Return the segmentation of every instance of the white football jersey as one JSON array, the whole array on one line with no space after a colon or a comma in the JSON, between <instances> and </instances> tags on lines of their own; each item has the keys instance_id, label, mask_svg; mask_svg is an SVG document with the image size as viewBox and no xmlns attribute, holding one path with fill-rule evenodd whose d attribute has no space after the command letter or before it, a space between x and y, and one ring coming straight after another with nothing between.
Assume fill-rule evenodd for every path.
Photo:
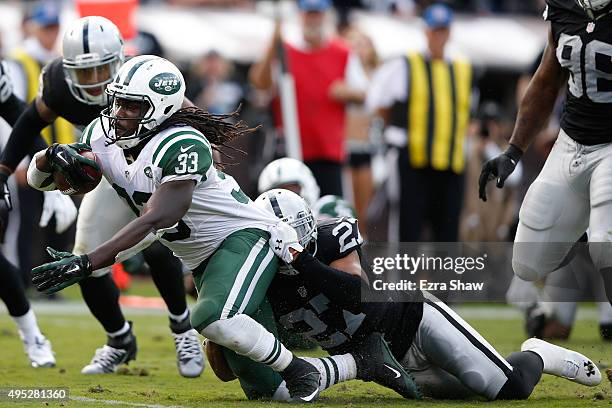
<instances>
[{"instance_id":1,"label":"white football jersey","mask_svg":"<svg viewBox=\"0 0 612 408\"><path fill-rule=\"evenodd\" d=\"M141 214L145 204L158 187L163 183L180 180L193 180L197 183L190 208L176 226L170 229L158 232L161 242L173 251L192 271L211 255L230 234L244 228L257 228L265 230L271 225L275 225L278 221L274 215L258 207L243 193L235 180L214 167L210 143L200 132L189 126L172 127L157 134L149 140L134 162L128 163L123 150L114 144L106 146L106 139L101 124L101 119L96 119L84 130L81 141L89 145L100 161L104 175L120 197L124 199L137 216Z\"/></svg>"}]
</instances>

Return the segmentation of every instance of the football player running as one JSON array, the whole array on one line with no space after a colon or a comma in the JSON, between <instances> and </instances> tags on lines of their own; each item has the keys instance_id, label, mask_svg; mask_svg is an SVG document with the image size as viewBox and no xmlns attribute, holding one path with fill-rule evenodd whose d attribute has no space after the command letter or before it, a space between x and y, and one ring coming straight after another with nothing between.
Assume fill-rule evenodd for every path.
<instances>
[{"instance_id":1,"label":"football player running","mask_svg":"<svg viewBox=\"0 0 612 408\"><path fill-rule=\"evenodd\" d=\"M245 195L232 177L217 169L213 163L212 148L223 146L234 138L252 131L241 122L232 125L224 120L233 115L213 116L195 107L181 109L185 88L184 79L176 66L162 58L146 55L131 59L122 66L114 79L107 87L109 106L84 131L81 143L89 146L99 159L105 177L123 199L140 215L109 240L86 254L77 255L49 250L55 261L32 269L33 281L39 291L54 292L87 278L94 270L111 265L120 252L131 248L153 233L192 270L199 295L191 315L191 323L203 336L244 356L267 365L285 380L292 399L298 401L311 401L317 398L320 374L313 365L294 356L267 330L250 316L257 310L278 267L277 259L268 244L270 232L281 228L283 239L274 244L288 253L290 248L301 249L294 229L258 207ZM51 172L49 150L37 153L29 166L28 181L37 188L50 189L56 188L49 179Z\"/></svg>"},{"instance_id":2,"label":"football player running","mask_svg":"<svg viewBox=\"0 0 612 408\"><path fill-rule=\"evenodd\" d=\"M484 164L480 177L480 197L486 201L486 183L494 178L500 189L533 139L547 122L560 89L567 82L566 98L558 138L540 174L529 188L521 207L512 260L514 272L518 277L530 281L537 280L558 269L568 261L571 248L586 230L590 229L589 248L593 262L602 275L608 299L612 302L612 252L608 243L612 240L612 117L612 69L609 62L612 57L612 0L548 0L544 18L551 22L548 39L548 44L539 67L529 85L521 104L509 148L502 154Z\"/></svg>"},{"instance_id":3,"label":"football player running","mask_svg":"<svg viewBox=\"0 0 612 408\"><path fill-rule=\"evenodd\" d=\"M504 360L484 338L445 304L424 291L421 302L407 303L361 303L361 242L355 220L345 218L322 221L315 227L305 201L288 191L274 190L261 196L256 200L294 226L305 249L300 253L293 250L291 258L279 251L278 255L291 262L286 272L276 276L268 292L276 322L291 330L297 331L319 343L330 352L355 354L354 360L359 363L363 355L356 344L374 332L380 332L390 344L392 354L415 378L417 384L426 396L442 398L462 398L477 395L491 399L527 399L544 372L590 386L600 384L601 373L595 364L579 353L556 346L537 339L529 339L522 344L520 352L513 353ZM262 367L247 367L226 352L209 359L212 368L226 378L232 372L239 377L246 394L278 395L282 387L281 379ZM328 357L319 362L329 373L321 378L327 383L354 378L355 370L347 362L347 358L344 354L334 365ZM271 242L279 239L274 231Z\"/></svg>"},{"instance_id":4,"label":"football player running","mask_svg":"<svg viewBox=\"0 0 612 408\"><path fill-rule=\"evenodd\" d=\"M117 27L108 19L96 15L76 20L67 28L63 38L63 56L52 61L42 69L40 93L19 118L11 134L0 164L0 184L9 194L4 181L31 148L40 131L61 116L81 129L97 118L108 101L104 89L124 62L123 40ZM110 275L110 268L104 267L94 272L90 278L78 283L87 306L108 334L106 344L97 350L90 363L81 369L83 374L101 374L114 372L120 364L128 362L136 357L137 351L136 339L119 306L119 292ZM180 374L186 377L198 377L204 368L203 352L197 335L190 325L182 277L182 264L164 247L158 243L143 252L155 283L168 308L170 325L177 355L177 366ZM88 252L108 239L136 216L116 194L110 185L104 180L95 190L84 197L78 215L74 252L80 254ZM49 151L49 156L66 178L76 184L88 178L75 163L88 161L74 151L77 145L53 145ZM55 159L63 155L67 161Z\"/></svg>"}]
</instances>

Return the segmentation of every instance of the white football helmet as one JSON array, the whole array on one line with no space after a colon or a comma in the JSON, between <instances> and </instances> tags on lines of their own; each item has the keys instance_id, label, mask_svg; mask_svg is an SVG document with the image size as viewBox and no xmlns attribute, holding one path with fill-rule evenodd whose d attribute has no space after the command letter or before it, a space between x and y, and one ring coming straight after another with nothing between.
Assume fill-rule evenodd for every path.
<instances>
[{"instance_id":1,"label":"white football helmet","mask_svg":"<svg viewBox=\"0 0 612 408\"><path fill-rule=\"evenodd\" d=\"M290 158L282 158L270 162L262 171L259 177L258 184L258 189L260 193L289 184L295 184L299 185L300 189L299 195L304 198L309 206L314 205L319 198L320 194L320 190L315 178L309 168L302 162L298 160Z\"/></svg>"},{"instance_id":2,"label":"white football helmet","mask_svg":"<svg viewBox=\"0 0 612 408\"><path fill-rule=\"evenodd\" d=\"M142 140L153 135L153 130L181 108L185 92L185 81L179 69L171 62L163 58L152 55L142 55L131 59L122 66L113 81L107 85L108 106L100 115L108 120L108 126L104 127L108 144L115 144L124 149L128 149L134 147ZM117 117L122 104L126 102L141 102L140 115L133 117ZM116 130L118 120L132 120L137 121L137 128L132 134L118 136Z\"/></svg>"},{"instance_id":3,"label":"white football helmet","mask_svg":"<svg viewBox=\"0 0 612 408\"><path fill-rule=\"evenodd\" d=\"M280 219L288 223L295 229L298 235L299 242L305 249L312 243L316 244L317 234L317 226L313 215L308 205L304 199L295 193L291 191L283 189L274 189L263 193L254 201L256 205L265 210L273 213Z\"/></svg>"},{"instance_id":4,"label":"white football helmet","mask_svg":"<svg viewBox=\"0 0 612 408\"><path fill-rule=\"evenodd\" d=\"M69 26L63 37L63 64L65 79L72 94L77 100L90 105L105 105L107 100L104 88L113 78L124 61L123 40L118 28L108 19L98 16L91 16L78 19Z\"/></svg>"},{"instance_id":5,"label":"white football helmet","mask_svg":"<svg viewBox=\"0 0 612 408\"><path fill-rule=\"evenodd\" d=\"M590 18L594 18L595 14L600 11L607 7L612 1L612 0L576 0L579 5L586 11Z\"/></svg>"}]
</instances>

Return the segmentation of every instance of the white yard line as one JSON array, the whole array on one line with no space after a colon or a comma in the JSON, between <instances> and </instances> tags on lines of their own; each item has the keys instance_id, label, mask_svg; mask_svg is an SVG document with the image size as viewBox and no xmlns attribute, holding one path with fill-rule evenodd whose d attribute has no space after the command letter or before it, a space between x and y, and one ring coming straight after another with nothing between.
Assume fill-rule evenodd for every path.
<instances>
[{"instance_id":1,"label":"white yard line","mask_svg":"<svg viewBox=\"0 0 612 408\"><path fill-rule=\"evenodd\" d=\"M70 400L88 403L100 403L110 405L117 405L134 407L153 408L181 408L181 406L175 405L148 404L142 403L135 403L126 401L116 400L97 399L79 396L71 396Z\"/></svg>"},{"instance_id":2,"label":"white yard line","mask_svg":"<svg viewBox=\"0 0 612 408\"><path fill-rule=\"evenodd\" d=\"M488 307L482 305L472 306L468 303L451 307L464 318L468 319L499 320L510 320L523 319L523 313L515 308L502 306L498 303ZM54 302L43 301L34 301L32 303L34 310L37 315L85 315L89 317L90 313L85 303L78 301ZM153 316L165 316L167 311L159 309L135 308L121 306L125 313L130 315ZM577 319L598 319L598 312L596 308L589 305L589 307L578 307ZM7 312L4 304L0 301L0 313Z\"/></svg>"}]
</instances>

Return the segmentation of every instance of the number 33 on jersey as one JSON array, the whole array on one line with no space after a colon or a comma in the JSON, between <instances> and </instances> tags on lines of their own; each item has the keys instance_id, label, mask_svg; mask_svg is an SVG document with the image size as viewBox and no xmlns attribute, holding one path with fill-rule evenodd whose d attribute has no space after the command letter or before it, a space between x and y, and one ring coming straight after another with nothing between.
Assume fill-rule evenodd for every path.
<instances>
[{"instance_id":1,"label":"number 33 on jersey","mask_svg":"<svg viewBox=\"0 0 612 408\"><path fill-rule=\"evenodd\" d=\"M276 224L276 218L258 207L242 192L234 179L214 167L210 142L200 133L189 126L178 126L169 128L158 133L147 142L134 162L126 160L124 150L115 145L106 145L106 139L100 121L106 119L97 119L84 130L81 141L91 146L92 150L100 159L105 177L119 195L138 217L146 203L158 187L165 182L185 180L193 180L196 184L191 205L187 213L174 228L162 233L158 231L163 243L171 249L190 269L194 269L210 256L226 237L236 231L246 228L258 228L266 230L268 226Z\"/></svg>"}]
</instances>

